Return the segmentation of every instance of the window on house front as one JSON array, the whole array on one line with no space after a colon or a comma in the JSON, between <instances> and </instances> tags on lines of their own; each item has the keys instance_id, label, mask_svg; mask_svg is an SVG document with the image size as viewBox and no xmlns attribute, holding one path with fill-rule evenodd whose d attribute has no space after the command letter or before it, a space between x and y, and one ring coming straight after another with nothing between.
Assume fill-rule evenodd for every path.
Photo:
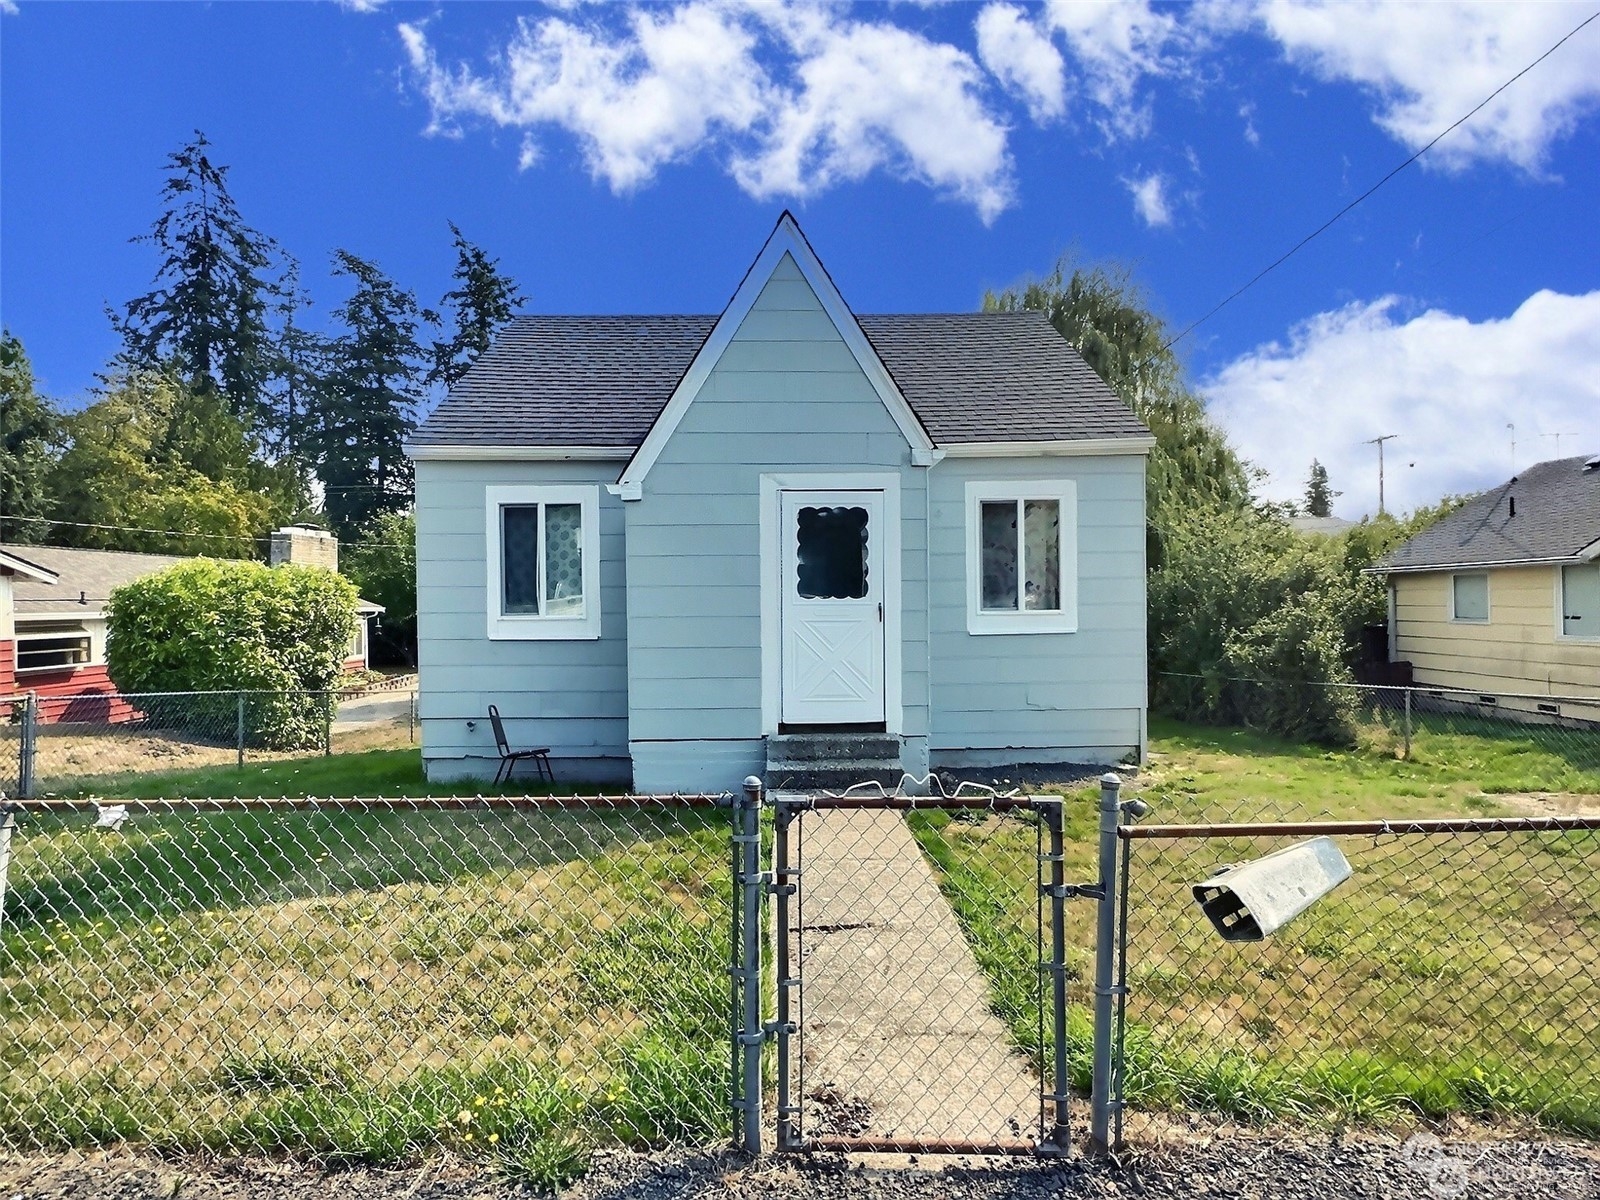
<instances>
[{"instance_id":1,"label":"window on house front","mask_svg":"<svg viewBox=\"0 0 1600 1200\"><path fill-rule=\"evenodd\" d=\"M1600 639L1600 564L1587 564L1561 567L1561 632L1563 636Z\"/></svg>"},{"instance_id":2,"label":"window on house front","mask_svg":"<svg viewBox=\"0 0 1600 1200\"><path fill-rule=\"evenodd\" d=\"M968 629L971 634L1075 631L1076 627L1076 521L1075 486L1071 481L967 484L968 573Z\"/></svg>"},{"instance_id":3,"label":"window on house front","mask_svg":"<svg viewBox=\"0 0 1600 1200\"><path fill-rule=\"evenodd\" d=\"M487 567L489 637L499 639L586 639L600 636L598 581L598 488L593 486L540 486L491 487L486 490Z\"/></svg>"},{"instance_id":4,"label":"window on house front","mask_svg":"<svg viewBox=\"0 0 1600 1200\"><path fill-rule=\"evenodd\" d=\"M1489 581L1487 573L1466 573L1452 575L1452 620L1485 623L1489 621Z\"/></svg>"},{"instance_id":5,"label":"window on house front","mask_svg":"<svg viewBox=\"0 0 1600 1200\"><path fill-rule=\"evenodd\" d=\"M79 628L74 628L19 635L16 644L16 667L18 671L74 668L91 662L91 640L89 634Z\"/></svg>"}]
</instances>

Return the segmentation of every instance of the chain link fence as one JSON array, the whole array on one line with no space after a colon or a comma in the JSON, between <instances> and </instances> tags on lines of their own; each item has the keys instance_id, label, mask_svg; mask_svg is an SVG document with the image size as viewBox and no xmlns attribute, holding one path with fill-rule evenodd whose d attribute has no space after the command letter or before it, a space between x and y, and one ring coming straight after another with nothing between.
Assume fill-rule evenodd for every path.
<instances>
[{"instance_id":1,"label":"chain link fence","mask_svg":"<svg viewBox=\"0 0 1600 1200\"><path fill-rule=\"evenodd\" d=\"M783 1148L1028 1153L1044 1143L1066 1144L1066 1087L1055 1088L1057 1032L1064 1059L1086 1076L1087 1021L1082 984L1090 923L1084 920L1059 940L1040 887L1049 880L1050 822L1058 819L1063 802L1008 798L790 799L776 802L776 879L799 884L777 909L778 1026L792 1025L792 1038L779 1037L779 1054L793 1075L779 1080L779 1145ZM1058 976L1076 1012L1057 1031L1051 993ZM1093 871L1077 854L1065 870Z\"/></svg>"},{"instance_id":2,"label":"chain link fence","mask_svg":"<svg viewBox=\"0 0 1600 1200\"><path fill-rule=\"evenodd\" d=\"M0 919L0 1145L16 1151L134 1141L160 1149L298 1153L333 1159L398 1162L446 1147L549 1186L571 1177L592 1145L709 1144L729 1137L729 818L727 797L302 801L131 801L118 808L50 801L20 806Z\"/></svg>"},{"instance_id":3,"label":"chain link fence","mask_svg":"<svg viewBox=\"0 0 1600 1200\"><path fill-rule=\"evenodd\" d=\"M135 694L107 692L0 700L0 786L8 796L159 794L189 786L185 772L329 754L408 747L417 737L417 694L414 688L366 693L229 691Z\"/></svg>"},{"instance_id":4,"label":"chain link fence","mask_svg":"<svg viewBox=\"0 0 1600 1200\"><path fill-rule=\"evenodd\" d=\"M1204 1111L1251 1120L1329 1116L1349 1120L1460 1114L1543 1123L1592 1136L1600 1135L1600 819L1467 819L1378 822L1334 834L1353 871L1351 878L1279 932L1259 942L1223 942L1196 904L1191 888L1217 870L1345 825L1229 825L1123 829L1123 1004L1117 1084L1128 1105L1133 1137L1163 1129L1168 1111Z\"/></svg>"}]
</instances>

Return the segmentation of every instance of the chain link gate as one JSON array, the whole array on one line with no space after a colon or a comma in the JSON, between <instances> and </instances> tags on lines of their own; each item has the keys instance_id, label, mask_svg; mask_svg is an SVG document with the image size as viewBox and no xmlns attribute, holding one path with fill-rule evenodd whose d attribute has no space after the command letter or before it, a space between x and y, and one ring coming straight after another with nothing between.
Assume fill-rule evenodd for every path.
<instances>
[{"instance_id":1,"label":"chain link gate","mask_svg":"<svg viewBox=\"0 0 1600 1200\"><path fill-rule=\"evenodd\" d=\"M1102 895L1099 885L1068 884L1062 799L995 795L985 789L982 795L772 795L772 870L774 1020L767 1029L775 1043L777 1149L1059 1156L1069 1150L1071 1057L1077 1047L1069 1031L1069 986L1076 973L1069 956L1068 900Z\"/></svg>"}]
</instances>

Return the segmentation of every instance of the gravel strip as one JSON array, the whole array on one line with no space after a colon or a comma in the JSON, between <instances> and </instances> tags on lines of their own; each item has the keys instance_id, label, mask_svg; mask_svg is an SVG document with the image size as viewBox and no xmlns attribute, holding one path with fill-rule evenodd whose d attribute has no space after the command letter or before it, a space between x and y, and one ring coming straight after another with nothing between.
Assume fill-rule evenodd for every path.
<instances>
[{"instance_id":1,"label":"gravel strip","mask_svg":"<svg viewBox=\"0 0 1600 1200\"><path fill-rule=\"evenodd\" d=\"M1600 1147L1567 1142L1439 1140L1423 1133L1408 1141L1233 1137L1133 1154L1112 1163L1078 1159L1058 1164L980 1160L930 1160L767 1157L753 1164L728 1155L677 1152L656 1154L606 1153L598 1156L590 1174L566 1193L568 1200L755 1200L769 1197L799 1200L1054 1200L1067 1197L1137 1197L1207 1200L1380 1200L1387 1197L1438 1200L1558 1197L1562 1200L1600 1200ZM456 1160L443 1159L409 1170L354 1169L331 1171L263 1160L170 1159L115 1151L57 1157L0 1155L0 1200L507 1200L532 1194Z\"/></svg>"}]
</instances>

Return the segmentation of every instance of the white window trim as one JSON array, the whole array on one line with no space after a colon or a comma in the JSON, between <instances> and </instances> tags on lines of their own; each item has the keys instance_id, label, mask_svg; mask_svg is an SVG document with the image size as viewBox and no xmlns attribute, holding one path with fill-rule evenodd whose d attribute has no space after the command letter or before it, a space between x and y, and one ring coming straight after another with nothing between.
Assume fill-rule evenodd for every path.
<instances>
[{"instance_id":1,"label":"white window trim","mask_svg":"<svg viewBox=\"0 0 1600 1200\"><path fill-rule=\"evenodd\" d=\"M79 631L17 632L14 638L14 675L26 675L82 671L105 666L104 658L94 658L95 639L91 631L84 629ZM41 666L20 666L25 644L34 641L69 639L81 638L88 643L88 659L82 662Z\"/></svg>"},{"instance_id":2,"label":"white window trim","mask_svg":"<svg viewBox=\"0 0 1600 1200\"><path fill-rule=\"evenodd\" d=\"M1078 579L1076 482L1057 480L970 481L965 488L967 616L967 632L972 635L1070 633L1078 630ZM1060 502L1060 609L1052 611L1025 610L998 612L981 609L981 533L980 506L983 501L1051 500ZM1024 530L1019 529L1019 580L1025 572Z\"/></svg>"},{"instance_id":3,"label":"white window trim","mask_svg":"<svg viewBox=\"0 0 1600 1200\"><path fill-rule=\"evenodd\" d=\"M1600 644L1600 630L1592 634L1585 633L1575 634L1566 631L1565 570L1570 566L1592 566L1596 564L1564 564L1554 567L1555 619L1556 638L1561 641L1585 644Z\"/></svg>"},{"instance_id":4,"label":"white window trim","mask_svg":"<svg viewBox=\"0 0 1600 1200\"><path fill-rule=\"evenodd\" d=\"M601 636L599 504L599 485L509 485L485 487L487 637L492 640L595 640ZM536 614L505 614L502 610L502 528L501 511L502 507L535 504L579 504L581 508L583 572L583 611L579 616ZM542 533L538 569L544 569Z\"/></svg>"},{"instance_id":5,"label":"white window trim","mask_svg":"<svg viewBox=\"0 0 1600 1200\"><path fill-rule=\"evenodd\" d=\"M1475 570L1451 572L1448 577L1449 581L1446 600L1448 618L1451 623L1478 626L1484 626L1492 623L1493 602L1492 597L1493 588L1491 576L1491 572ZM1459 617L1456 613L1455 580L1463 576L1481 576L1485 582L1485 617L1480 619Z\"/></svg>"}]
</instances>

